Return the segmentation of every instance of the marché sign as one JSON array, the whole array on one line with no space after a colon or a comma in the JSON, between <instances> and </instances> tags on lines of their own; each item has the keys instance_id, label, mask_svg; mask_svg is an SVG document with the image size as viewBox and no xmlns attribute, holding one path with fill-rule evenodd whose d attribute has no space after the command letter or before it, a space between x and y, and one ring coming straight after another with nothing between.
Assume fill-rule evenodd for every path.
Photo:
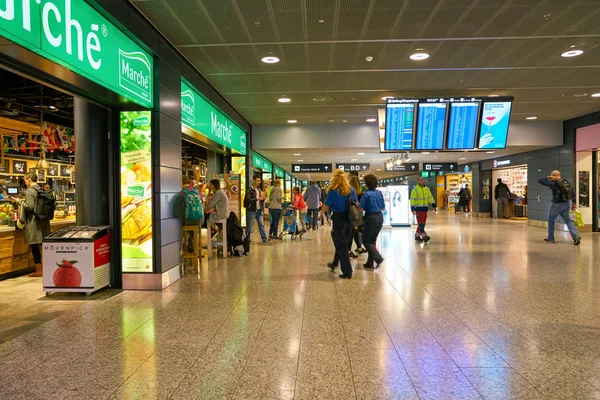
<instances>
[{"instance_id":1,"label":"march\u00e9 sign","mask_svg":"<svg viewBox=\"0 0 600 400\"><path fill-rule=\"evenodd\" d=\"M153 86L152 82L153 70L152 58L130 39L93 8L83 0L0 0L0 35L69 69L145 107L153 108Z\"/></svg>"},{"instance_id":2,"label":"march\u00e9 sign","mask_svg":"<svg viewBox=\"0 0 600 400\"><path fill-rule=\"evenodd\" d=\"M183 125L193 130L226 147L234 150L241 154L246 155L246 135L245 131L232 121L206 100L186 83L181 81L181 116Z\"/></svg>"}]
</instances>

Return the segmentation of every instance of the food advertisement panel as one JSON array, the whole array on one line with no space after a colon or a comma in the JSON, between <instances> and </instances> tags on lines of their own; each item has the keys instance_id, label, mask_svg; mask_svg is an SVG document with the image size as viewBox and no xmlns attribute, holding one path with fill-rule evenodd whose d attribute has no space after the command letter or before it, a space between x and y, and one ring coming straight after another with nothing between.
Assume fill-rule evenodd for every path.
<instances>
[{"instance_id":1,"label":"food advertisement panel","mask_svg":"<svg viewBox=\"0 0 600 400\"><path fill-rule=\"evenodd\" d=\"M233 172L240 175L240 199L244 200L246 193L246 172L245 157L232 157L232 166ZM240 213L240 218L242 226L245 227L246 225L246 208L242 206Z\"/></svg>"},{"instance_id":2,"label":"food advertisement panel","mask_svg":"<svg viewBox=\"0 0 600 400\"><path fill-rule=\"evenodd\" d=\"M152 187L151 164L151 112L147 111L139 112L120 112L121 167L121 205L122 227L122 272L132 272L149 273L153 272L152 209L151 195Z\"/></svg>"},{"instance_id":3,"label":"food advertisement panel","mask_svg":"<svg viewBox=\"0 0 600 400\"><path fill-rule=\"evenodd\" d=\"M222 182L221 187L224 191L229 201L229 212L233 211L241 219L241 204L240 200L241 184L241 176L238 174L225 174Z\"/></svg>"}]
</instances>

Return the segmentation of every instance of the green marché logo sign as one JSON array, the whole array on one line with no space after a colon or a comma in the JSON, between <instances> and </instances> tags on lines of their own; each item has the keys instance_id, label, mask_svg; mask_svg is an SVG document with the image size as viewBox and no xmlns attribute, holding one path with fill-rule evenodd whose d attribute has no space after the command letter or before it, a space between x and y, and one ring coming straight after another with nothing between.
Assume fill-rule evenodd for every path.
<instances>
[{"instance_id":1,"label":"green march\u00e9 logo sign","mask_svg":"<svg viewBox=\"0 0 600 400\"><path fill-rule=\"evenodd\" d=\"M206 100L186 83L181 81L181 114L182 124L218 143L245 155L247 151L246 142L246 132Z\"/></svg>"},{"instance_id":2,"label":"green march\u00e9 logo sign","mask_svg":"<svg viewBox=\"0 0 600 400\"><path fill-rule=\"evenodd\" d=\"M153 107L152 77L153 73L152 58L128 37L83 0L0 0L0 35L5 37L87 78L104 86L145 107Z\"/></svg>"}]
</instances>

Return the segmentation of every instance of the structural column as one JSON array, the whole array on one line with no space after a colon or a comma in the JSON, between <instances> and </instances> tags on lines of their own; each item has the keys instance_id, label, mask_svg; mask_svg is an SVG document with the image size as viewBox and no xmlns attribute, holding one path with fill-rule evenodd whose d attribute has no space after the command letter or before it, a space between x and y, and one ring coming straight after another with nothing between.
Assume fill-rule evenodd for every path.
<instances>
[{"instance_id":1,"label":"structural column","mask_svg":"<svg viewBox=\"0 0 600 400\"><path fill-rule=\"evenodd\" d=\"M109 225L109 184L108 153L109 111L76 96L74 100L74 127L76 138L75 165L77 217L77 225Z\"/></svg>"}]
</instances>

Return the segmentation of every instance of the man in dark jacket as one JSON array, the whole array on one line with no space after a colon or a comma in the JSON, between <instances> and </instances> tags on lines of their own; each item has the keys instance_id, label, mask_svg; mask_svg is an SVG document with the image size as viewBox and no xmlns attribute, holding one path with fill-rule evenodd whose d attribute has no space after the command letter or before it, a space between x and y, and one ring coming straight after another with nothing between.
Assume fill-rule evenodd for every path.
<instances>
[{"instance_id":1,"label":"man in dark jacket","mask_svg":"<svg viewBox=\"0 0 600 400\"><path fill-rule=\"evenodd\" d=\"M247 235L251 238L253 228L254 220L257 221L262 242L266 244L268 241L264 228L263 211L265 198L261 192L260 188L261 182L261 177L257 176L254 176L253 181L253 185L247 190L244 201L244 205L246 209L246 223Z\"/></svg>"},{"instance_id":2,"label":"man in dark jacket","mask_svg":"<svg viewBox=\"0 0 600 400\"><path fill-rule=\"evenodd\" d=\"M572 205L570 200L566 200L561 193L560 186L563 181L560 170L554 170L549 177L539 179L539 183L550 188L552 191L552 200L550 206L548 218L548 236L545 240L546 242L555 243L555 239L554 234L555 226L554 226L556 218L560 215L567 226L572 237L574 245L579 245L581 241L581 238L577 229L569 214Z\"/></svg>"},{"instance_id":3,"label":"man in dark jacket","mask_svg":"<svg viewBox=\"0 0 600 400\"><path fill-rule=\"evenodd\" d=\"M498 178L498 183L495 188L495 199L497 202L497 218L509 218L508 213L508 199L511 194L510 190L507 185L503 182L501 178Z\"/></svg>"}]
</instances>

